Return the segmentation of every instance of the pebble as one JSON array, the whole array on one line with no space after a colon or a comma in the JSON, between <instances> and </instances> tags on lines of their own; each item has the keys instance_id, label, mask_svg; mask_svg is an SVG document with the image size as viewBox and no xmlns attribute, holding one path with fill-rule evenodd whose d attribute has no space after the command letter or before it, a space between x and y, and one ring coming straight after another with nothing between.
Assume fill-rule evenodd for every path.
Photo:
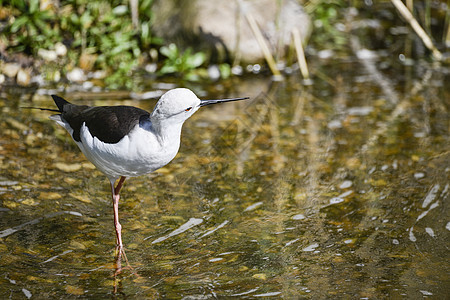
<instances>
[{"instance_id":1,"label":"pebble","mask_svg":"<svg viewBox=\"0 0 450 300\"><path fill-rule=\"evenodd\" d=\"M435 238L436 236L433 229L429 227L426 227L425 229L426 233L428 233L431 237Z\"/></svg>"},{"instance_id":2,"label":"pebble","mask_svg":"<svg viewBox=\"0 0 450 300\"><path fill-rule=\"evenodd\" d=\"M16 181L6 180L4 181L0 181L0 186L13 186L18 184L20 182Z\"/></svg>"},{"instance_id":3,"label":"pebble","mask_svg":"<svg viewBox=\"0 0 450 300\"><path fill-rule=\"evenodd\" d=\"M327 126L330 129L337 129L342 128L342 122L339 120L333 120L329 122Z\"/></svg>"},{"instance_id":4,"label":"pebble","mask_svg":"<svg viewBox=\"0 0 450 300\"><path fill-rule=\"evenodd\" d=\"M74 68L74 69L69 72L68 72L66 76L69 81L74 82L82 82L86 80L86 75L85 75L83 70L79 68Z\"/></svg>"},{"instance_id":5,"label":"pebble","mask_svg":"<svg viewBox=\"0 0 450 300\"><path fill-rule=\"evenodd\" d=\"M20 131L26 131L30 128L28 126L10 117L7 117L5 121L12 127Z\"/></svg>"},{"instance_id":6,"label":"pebble","mask_svg":"<svg viewBox=\"0 0 450 300\"><path fill-rule=\"evenodd\" d=\"M303 249L302 251L306 252L310 252L315 251L315 250L319 245L318 243L314 243L304 248Z\"/></svg>"},{"instance_id":7,"label":"pebble","mask_svg":"<svg viewBox=\"0 0 450 300\"><path fill-rule=\"evenodd\" d=\"M73 240L70 243L70 247L74 249L77 249L82 250L86 249L86 246L83 244L77 241Z\"/></svg>"},{"instance_id":8,"label":"pebble","mask_svg":"<svg viewBox=\"0 0 450 300\"><path fill-rule=\"evenodd\" d=\"M348 180L344 181L339 187L340 189L344 189L349 188L352 186L352 181Z\"/></svg>"},{"instance_id":9,"label":"pebble","mask_svg":"<svg viewBox=\"0 0 450 300\"><path fill-rule=\"evenodd\" d=\"M4 200L3 202L3 206L10 209L13 209L19 206L19 203L15 202L16 201Z\"/></svg>"},{"instance_id":10,"label":"pebble","mask_svg":"<svg viewBox=\"0 0 450 300\"><path fill-rule=\"evenodd\" d=\"M28 198L24 200L20 203L31 206L33 205L36 205L36 201L35 203L34 199L30 198Z\"/></svg>"},{"instance_id":11,"label":"pebble","mask_svg":"<svg viewBox=\"0 0 450 300\"><path fill-rule=\"evenodd\" d=\"M210 79L214 80L218 80L220 77L221 76L219 68L217 65L212 65L208 67L208 74Z\"/></svg>"},{"instance_id":12,"label":"pebble","mask_svg":"<svg viewBox=\"0 0 450 300\"><path fill-rule=\"evenodd\" d=\"M209 262L218 262L223 260L223 258L213 258L209 259Z\"/></svg>"},{"instance_id":13,"label":"pebble","mask_svg":"<svg viewBox=\"0 0 450 300\"><path fill-rule=\"evenodd\" d=\"M375 51L373 51L366 49L361 49L356 52L357 57L362 60L370 60L378 58L378 56Z\"/></svg>"},{"instance_id":14,"label":"pebble","mask_svg":"<svg viewBox=\"0 0 450 300\"><path fill-rule=\"evenodd\" d=\"M317 51L317 56L321 59L328 59L334 56L335 54L333 50L326 49L328 50L322 50L318 52Z\"/></svg>"},{"instance_id":15,"label":"pebble","mask_svg":"<svg viewBox=\"0 0 450 300\"><path fill-rule=\"evenodd\" d=\"M23 86L27 86L30 84L31 80L31 69L24 69L20 68L17 74L16 80L19 85Z\"/></svg>"},{"instance_id":16,"label":"pebble","mask_svg":"<svg viewBox=\"0 0 450 300\"><path fill-rule=\"evenodd\" d=\"M84 294L84 290L81 288L70 285L67 285L65 289L68 294L76 295L79 296Z\"/></svg>"},{"instance_id":17,"label":"pebble","mask_svg":"<svg viewBox=\"0 0 450 300\"><path fill-rule=\"evenodd\" d=\"M77 183L77 179L70 177L66 177L62 180L66 183L70 185L73 185Z\"/></svg>"},{"instance_id":18,"label":"pebble","mask_svg":"<svg viewBox=\"0 0 450 300\"><path fill-rule=\"evenodd\" d=\"M30 299L32 297L32 293L28 290L24 288L22 288L22 291L27 299Z\"/></svg>"},{"instance_id":19,"label":"pebble","mask_svg":"<svg viewBox=\"0 0 450 300\"><path fill-rule=\"evenodd\" d=\"M86 169L95 170L96 168L92 163L88 162L85 162L81 164L82 168Z\"/></svg>"},{"instance_id":20,"label":"pebble","mask_svg":"<svg viewBox=\"0 0 450 300\"><path fill-rule=\"evenodd\" d=\"M291 217L293 218L290 219L295 220L301 220L305 219L305 216L302 214L298 214Z\"/></svg>"},{"instance_id":21,"label":"pebble","mask_svg":"<svg viewBox=\"0 0 450 300\"><path fill-rule=\"evenodd\" d=\"M65 172L75 172L81 169L82 165L77 163L75 164L68 164L60 162L56 163L53 165L58 169Z\"/></svg>"},{"instance_id":22,"label":"pebble","mask_svg":"<svg viewBox=\"0 0 450 300\"><path fill-rule=\"evenodd\" d=\"M415 179L421 179L425 177L425 174L421 172L418 172L414 174Z\"/></svg>"},{"instance_id":23,"label":"pebble","mask_svg":"<svg viewBox=\"0 0 450 300\"><path fill-rule=\"evenodd\" d=\"M53 192L40 192L39 196L38 198L46 200L56 200L62 198L62 197L59 193Z\"/></svg>"},{"instance_id":24,"label":"pebble","mask_svg":"<svg viewBox=\"0 0 450 300\"><path fill-rule=\"evenodd\" d=\"M45 60L48 61L55 61L57 59L57 55L56 51L52 50L49 50L41 48L41 49L38 50L38 56L39 56Z\"/></svg>"},{"instance_id":25,"label":"pebble","mask_svg":"<svg viewBox=\"0 0 450 300\"><path fill-rule=\"evenodd\" d=\"M1 72L7 76L8 77L12 78L16 76L19 71L20 67L20 65L13 63L5 63L1 68Z\"/></svg>"},{"instance_id":26,"label":"pebble","mask_svg":"<svg viewBox=\"0 0 450 300\"><path fill-rule=\"evenodd\" d=\"M69 195L78 200L85 203L92 203L92 202L88 196L86 195L79 195L71 193Z\"/></svg>"},{"instance_id":27,"label":"pebble","mask_svg":"<svg viewBox=\"0 0 450 300\"><path fill-rule=\"evenodd\" d=\"M251 211L252 211L263 205L263 202L257 202L247 207L244 211L244 212Z\"/></svg>"},{"instance_id":28,"label":"pebble","mask_svg":"<svg viewBox=\"0 0 450 300\"><path fill-rule=\"evenodd\" d=\"M55 51L58 56L65 56L67 53L67 47L63 44L60 42L59 42L55 44Z\"/></svg>"},{"instance_id":29,"label":"pebble","mask_svg":"<svg viewBox=\"0 0 450 300\"><path fill-rule=\"evenodd\" d=\"M90 73L93 79L102 79L106 78L108 74L107 73L106 71L102 70L97 70L97 71Z\"/></svg>"},{"instance_id":30,"label":"pebble","mask_svg":"<svg viewBox=\"0 0 450 300\"><path fill-rule=\"evenodd\" d=\"M258 273L260 274L254 274L252 277L256 279L264 280L268 279L267 278L266 274L262 273Z\"/></svg>"},{"instance_id":31,"label":"pebble","mask_svg":"<svg viewBox=\"0 0 450 300\"><path fill-rule=\"evenodd\" d=\"M374 109L373 107L369 106L363 106L359 107L352 107L347 110L349 115L358 116L365 116L370 114Z\"/></svg>"},{"instance_id":32,"label":"pebble","mask_svg":"<svg viewBox=\"0 0 450 300\"><path fill-rule=\"evenodd\" d=\"M281 294L281 292L267 292L269 293L257 294L253 296L255 297L272 297L277 296Z\"/></svg>"}]
</instances>

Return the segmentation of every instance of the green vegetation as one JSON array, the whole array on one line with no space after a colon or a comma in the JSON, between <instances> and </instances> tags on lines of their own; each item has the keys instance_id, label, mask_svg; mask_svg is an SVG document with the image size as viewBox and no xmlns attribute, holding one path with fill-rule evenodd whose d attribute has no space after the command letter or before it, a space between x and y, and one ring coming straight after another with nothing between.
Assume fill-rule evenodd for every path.
<instances>
[{"instance_id":1,"label":"green vegetation","mask_svg":"<svg viewBox=\"0 0 450 300\"><path fill-rule=\"evenodd\" d=\"M312 43L319 45L325 49L342 49L348 42L347 36L337 28L336 24L342 21L343 17L342 10L347 6L347 2L343 0L322 0L318 1L309 1L305 8L306 12L311 16L314 21L314 33Z\"/></svg>"},{"instance_id":2,"label":"green vegetation","mask_svg":"<svg viewBox=\"0 0 450 300\"><path fill-rule=\"evenodd\" d=\"M62 30L73 42L72 46L80 56L88 57L83 68L90 69L89 61L95 61L95 68L107 70L110 75L106 80L107 84L113 87L132 84L129 77L134 69L145 59L145 51L158 44L158 40L152 38L150 31L151 9L150 11L151 0L140 2L139 10L141 21L139 28L134 28L132 22L127 1L99 1L71 0L64 6L60 24ZM74 11L82 12L77 15Z\"/></svg>"},{"instance_id":3,"label":"green vegetation","mask_svg":"<svg viewBox=\"0 0 450 300\"><path fill-rule=\"evenodd\" d=\"M54 16L49 10L40 10L39 5L39 0L30 0L29 2L17 0L12 0L10 9L11 9L13 17L10 24L6 28L5 35L13 38L8 39L9 46L13 52L24 52L30 54L36 54L38 49L35 49L37 45L44 48L49 47L58 40L58 31L50 25L53 23Z\"/></svg>"},{"instance_id":4,"label":"green vegetation","mask_svg":"<svg viewBox=\"0 0 450 300\"><path fill-rule=\"evenodd\" d=\"M196 53L192 53L192 49L188 48L184 53L181 53L177 46L172 43L171 45L160 47L160 53L167 58L159 72L162 74L182 74L186 79L191 80L197 80L200 75L204 73L202 69L196 70L199 67L205 62L206 58L205 54L201 52Z\"/></svg>"},{"instance_id":5,"label":"green vegetation","mask_svg":"<svg viewBox=\"0 0 450 300\"><path fill-rule=\"evenodd\" d=\"M9 5L0 1L6 14L11 16L1 36L10 54L20 52L35 57L40 49L53 50L56 43L64 43L69 49L68 54L70 59L75 65L87 71L98 69L106 70L108 75L105 83L112 87L129 86L132 82L129 77L139 64L147 59L146 53L153 47L157 46L162 42L158 39L153 37L150 30L152 14L151 10L152 0L139 1L138 9L140 22L138 28L133 27L131 15L127 1L118 0L112 1L67 0L61 2L58 8L53 7L39 8L40 0L21 1L17 0L12 0ZM74 65L68 65L69 70ZM66 68L63 72L70 71Z\"/></svg>"},{"instance_id":6,"label":"green vegetation","mask_svg":"<svg viewBox=\"0 0 450 300\"><path fill-rule=\"evenodd\" d=\"M105 84L112 89L122 87L133 88L136 82L131 76L138 67L154 59L149 53L161 53L162 62L154 62L161 64L158 75L174 74L186 80L196 80L207 75L206 69L200 67L206 62L206 56L203 52L195 53L189 48L182 53L174 43L164 47L160 38L154 37L151 31L152 17L152 12L151 8L153 0L138 1L139 26L136 28L133 23L128 0L101 1L75 0L61 0L59 8L51 7L41 9L39 0L22 1L18 0L13 0L8 4L0 1L4 14L10 17L1 35L1 42L7 50L7 54L22 53L28 56L37 57L40 50L55 50L56 43L64 43L68 49L69 64L63 59L58 63L50 64L66 73L75 67L80 67L86 71L99 70L106 70ZM222 73L229 77L229 68L221 66ZM50 71L51 67L47 65L45 69Z\"/></svg>"},{"instance_id":7,"label":"green vegetation","mask_svg":"<svg viewBox=\"0 0 450 300\"><path fill-rule=\"evenodd\" d=\"M106 84L112 87L126 86L130 87L133 81L129 77L139 64L146 60L148 51L161 44L160 40L152 36L150 28L152 15L151 8L152 0L139 1L139 25L137 29L133 25L131 15L127 1L118 0L108 1L68 0L61 2L58 8L53 7L39 8L40 0L21 1L13 0L8 4L0 2L3 12L9 19L1 35L1 40L7 50L8 54L21 53L30 56L36 57L40 49L49 50L54 50L56 43L63 43L67 46L69 59L75 65L69 65L61 71L67 72L75 66L80 67L86 71L101 69L107 71Z\"/></svg>"},{"instance_id":8,"label":"green vegetation","mask_svg":"<svg viewBox=\"0 0 450 300\"><path fill-rule=\"evenodd\" d=\"M140 82L132 76L149 64L153 76L174 76L183 80L194 81L209 78L207 67L210 57L204 52L195 52L192 48L182 49L176 44L168 44L152 32L153 16L153 0L136 0L138 17L133 16L130 0L9 0L0 0L0 63L10 61L20 61L24 57L29 58L27 67L33 62L35 68L49 81L56 81L76 68L81 68L85 74L102 69L104 84L110 88L136 88ZM379 29L407 25L397 14L391 2L386 0L375 3L355 1L350 6L347 0L315 0L304 2L304 8L313 21L313 33L308 43L310 47L319 50L333 50L345 56L350 53L349 40L350 34L356 34L368 48L381 48L400 49L397 36ZM428 1L415 1L416 16L423 16L420 20L435 41L442 41L448 27L449 14L443 14L441 7ZM221 78L228 78L231 74L231 65L219 61L218 70ZM350 20L357 15L363 20L375 20L379 22L362 22L357 26ZM377 28L367 24L376 24ZM58 48L63 51L58 53Z\"/></svg>"}]
</instances>

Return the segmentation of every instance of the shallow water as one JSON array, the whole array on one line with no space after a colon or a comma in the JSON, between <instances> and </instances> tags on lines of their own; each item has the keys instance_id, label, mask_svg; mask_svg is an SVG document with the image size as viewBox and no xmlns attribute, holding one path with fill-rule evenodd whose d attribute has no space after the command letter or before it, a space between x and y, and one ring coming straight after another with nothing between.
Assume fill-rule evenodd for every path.
<instances>
[{"instance_id":1,"label":"shallow water","mask_svg":"<svg viewBox=\"0 0 450 300\"><path fill-rule=\"evenodd\" d=\"M448 205L450 185L449 124L448 111L449 107L448 70L421 62L409 67L394 62L391 71L374 76L357 61L348 60L340 62L322 62L311 66L320 75L311 86L302 86L294 75L283 82L273 82L261 76L242 78L206 90L198 86L191 87L204 98L251 95L252 101L204 108L184 125L180 152L172 163L152 174L127 180L122 191L120 213L128 262L120 273L116 274L112 212L108 182L82 155L67 133L49 120L47 112L18 109L28 105L52 107L49 91L41 90L34 94L4 89L1 93L0 134L0 298L130 298L168 298L203 299L228 297L243 298L346 298L355 299L449 297L448 245L450 226ZM156 101L111 100L125 97L113 93L99 95L67 93L65 97L76 103L103 105L131 104L150 110Z\"/></svg>"}]
</instances>

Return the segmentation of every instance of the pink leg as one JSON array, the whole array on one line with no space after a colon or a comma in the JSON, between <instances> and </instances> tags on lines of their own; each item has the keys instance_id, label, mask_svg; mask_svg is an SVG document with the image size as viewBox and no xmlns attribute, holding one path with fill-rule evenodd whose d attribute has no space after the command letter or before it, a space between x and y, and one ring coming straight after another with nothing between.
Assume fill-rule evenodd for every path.
<instances>
[{"instance_id":1,"label":"pink leg","mask_svg":"<svg viewBox=\"0 0 450 300\"><path fill-rule=\"evenodd\" d=\"M122 250L123 246L121 234L121 225L119 222L119 217L118 206L120 197L119 193L124 181L125 181L126 177L122 176L121 176L119 181L116 187L114 187L114 182L111 182L112 196L113 203L114 217L114 223L116 234L116 240L117 246Z\"/></svg>"}]
</instances>

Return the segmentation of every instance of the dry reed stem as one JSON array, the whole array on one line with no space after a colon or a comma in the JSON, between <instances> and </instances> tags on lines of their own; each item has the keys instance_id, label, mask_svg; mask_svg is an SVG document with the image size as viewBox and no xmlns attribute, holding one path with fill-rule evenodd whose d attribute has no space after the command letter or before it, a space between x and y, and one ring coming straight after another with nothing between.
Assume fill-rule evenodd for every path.
<instances>
[{"instance_id":1,"label":"dry reed stem","mask_svg":"<svg viewBox=\"0 0 450 300\"><path fill-rule=\"evenodd\" d=\"M139 5L138 0L129 0L132 22L134 29L138 29L139 27Z\"/></svg>"},{"instance_id":2,"label":"dry reed stem","mask_svg":"<svg viewBox=\"0 0 450 300\"><path fill-rule=\"evenodd\" d=\"M434 46L431 39L417 21L414 17L409 9L405 6L401 0L390 0L404 18L408 21L411 26L416 33L422 40L425 45L432 53L435 59L440 61L442 59L442 55L440 51Z\"/></svg>"},{"instance_id":3,"label":"dry reed stem","mask_svg":"<svg viewBox=\"0 0 450 300\"><path fill-rule=\"evenodd\" d=\"M303 47L301 38L299 30L295 27L292 31L293 38L297 56L298 62L299 62L300 70L304 79L308 79L310 78L306 60Z\"/></svg>"},{"instance_id":4,"label":"dry reed stem","mask_svg":"<svg viewBox=\"0 0 450 300\"><path fill-rule=\"evenodd\" d=\"M274 59L264 38L255 20L251 14L243 12L253 32L262 51L272 73L277 79L281 79L283 78L280 72L277 67Z\"/></svg>"},{"instance_id":5,"label":"dry reed stem","mask_svg":"<svg viewBox=\"0 0 450 300\"><path fill-rule=\"evenodd\" d=\"M412 12L413 12L413 0L406 0L406 5L408 9Z\"/></svg>"},{"instance_id":6,"label":"dry reed stem","mask_svg":"<svg viewBox=\"0 0 450 300\"><path fill-rule=\"evenodd\" d=\"M447 11L445 23L444 32L443 37L443 41L446 47L449 48L450 48L450 12ZM445 30L446 27L447 30Z\"/></svg>"}]
</instances>

